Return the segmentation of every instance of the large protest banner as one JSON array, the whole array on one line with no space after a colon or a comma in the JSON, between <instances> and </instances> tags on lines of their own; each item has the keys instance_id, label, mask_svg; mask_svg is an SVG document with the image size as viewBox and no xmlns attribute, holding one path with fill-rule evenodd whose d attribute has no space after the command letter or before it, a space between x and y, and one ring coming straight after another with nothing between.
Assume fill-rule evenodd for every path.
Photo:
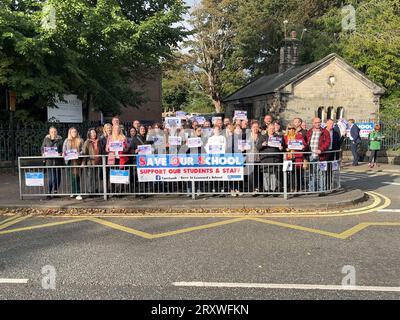
<instances>
[{"instance_id":1,"label":"large protest banner","mask_svg":"<svg viewBox=\"0 0 400 320\"><path fill-rule=\"evenodd\" d=\"M242 154L217 154L213 155L209 154L183 154L181 155L142 155L137 157L137 170L139 182L164 181L242 181L244 172L244 158Z\"/></svg>"}]
</instances>

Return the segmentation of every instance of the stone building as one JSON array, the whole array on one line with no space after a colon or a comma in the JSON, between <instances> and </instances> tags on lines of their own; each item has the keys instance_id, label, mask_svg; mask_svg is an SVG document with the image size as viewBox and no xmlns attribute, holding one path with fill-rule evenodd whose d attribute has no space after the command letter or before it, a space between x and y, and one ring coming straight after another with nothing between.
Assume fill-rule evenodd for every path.
<instances>
[{"instance_id":1,"label":"stone building","mask_svg":"<svg viewBox=\"0 0 400 320\"><path fill-rule=\"evenodd\" d=\"M223 101L226 117L232 117L235 110L246 110L249 119L262 119L265 114L271 114L286 124L294 118L299 117L308 121L317 115L324 121L328 119L351 118L358 120L374 119L379 111L380 96L385 92L383 88L371 81L361 72L350 65L339 56L333 53L316 62L301 66L300 59L300 42L296 37L296 33L292 31L291 38L283 39L280 55L279 73L263 76L249 83L227 97Z\"/></svg>"}]
</instances>

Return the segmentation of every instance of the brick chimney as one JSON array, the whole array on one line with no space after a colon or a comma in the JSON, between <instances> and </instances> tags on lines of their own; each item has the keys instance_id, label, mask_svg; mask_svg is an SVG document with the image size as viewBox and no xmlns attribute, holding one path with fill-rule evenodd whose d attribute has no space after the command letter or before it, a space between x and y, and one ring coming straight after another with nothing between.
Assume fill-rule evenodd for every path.
<instances>
[{"instance_id":1,"label":"brick chimney","mask_svg":"<svg viewBox=\"0 0 400 320\"><path fill-rule=\"evenodd\" d=\"M297 31L292 31L289 38L286 37L281 43L280 56L280 60L279 71L281 74L293 66L297 66L301 65L300 57L300 53L301 41L297 39Z\"/></svg>"}]
</instances>

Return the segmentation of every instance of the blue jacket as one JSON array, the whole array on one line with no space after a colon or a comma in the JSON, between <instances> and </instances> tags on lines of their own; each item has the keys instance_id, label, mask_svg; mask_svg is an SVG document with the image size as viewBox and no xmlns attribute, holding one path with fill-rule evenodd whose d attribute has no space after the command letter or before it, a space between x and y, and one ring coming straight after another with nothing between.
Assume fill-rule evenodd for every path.
<instances>
[{"instance_id":1,"label":"blue jacket","mask_svg":"<svg viewBox=\"0 0 400 320\"><path fill-rule=\"evenodd\" d=\"M352 128L351 126L350 134L352 138L354 143L358 143L361 142L360 133L359 135L360 131L360 130L356 124L353 124Z\"/></svg>"}]
</instances>

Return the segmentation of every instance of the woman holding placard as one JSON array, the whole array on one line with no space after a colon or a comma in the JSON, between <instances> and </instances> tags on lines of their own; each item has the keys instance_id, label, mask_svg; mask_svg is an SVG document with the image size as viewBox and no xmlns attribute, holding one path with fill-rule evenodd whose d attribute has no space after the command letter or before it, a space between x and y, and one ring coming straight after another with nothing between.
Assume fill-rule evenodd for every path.
<instances>
[{"instance_id":1,"label":"woman holding placard","mask_svg":"<svg viewBox=\"0 0 400 320\"><path fill-rule=\"evenodd\" d=\"M45 164L52 167L62 165L62 159L57 158L62 154L62 147L63 143L62 141L62 137L58 135L57 129L54 127L49 127L49 134L44 138L41 149L42 155L44 157L46 157ZM48 178L48 194L53 194L51 193L57 194L61 179L61 172L59 168L50 168L47 170Z\"/></svg>"},{"instance_id":2,"label":"woman holding placard","mask_svg":"<svg viewBox=\"0 0 400 320\"><path fill-rule=\"evenodd\" d=\"M98 193L101 188L101 173L102 173L100 165L102 164L101 151L100 141L98 138L97 132L94 128L90 128L87 133L87 139L83 146L83 155L86 155L88 157L84 157L81 164L88 167L84 169L86 173L85 178L85 190L90 193ZM95 167L89 167L91 166L97 166Z\"/></svg>"},{"instance_id":3,"label":"woman holding placard","mask_svg":"<svg viewBox=\"0 0 400 320\"><path fill-rule=\"evenodd\" d=\"M83 200L80 194L80 165L81 161L78 156L82 154L83 141L80 137L78 132L76 128L72 127L68 131L68 136L63 145L63 153L66 164L72 166L72 168L68 168L67 172L70 178L72 188L72 192L71 197L74 197L77 193L76 200Z\"/></svg>"},{"instance_id":4,"label":"woman holding placard","mask_svg":"<svg viewBox=\"0 0 400 320\"><path fill-rule=\"evenodd\" d=\"M106 151L108 154L108 165L120 165L121 170L123 167L127 163L130 157L122 156L128 152L128 146L127 139L123 133L120 126L113 126L111 135L107 138Z\"/></svg>"},{"instance_id":5,"label":"woman holding placard","mask_svg":"<svg viewBox=\"0 0 400 320\"><path fill-rule=\"evenodd\" d=\"M288 153L285 160L292 161L296 163L294 172L290 172L289 179L289 189L292 191L300 191L303 186L304 188L304 174L303 170L304 156L303 152L307 147L305 139L303 134L299 131L296 132L296 128L291 124L289 124L286 131L286 135L284 137L285 144L287 148Z\"/></svg>"}]
</instances>

